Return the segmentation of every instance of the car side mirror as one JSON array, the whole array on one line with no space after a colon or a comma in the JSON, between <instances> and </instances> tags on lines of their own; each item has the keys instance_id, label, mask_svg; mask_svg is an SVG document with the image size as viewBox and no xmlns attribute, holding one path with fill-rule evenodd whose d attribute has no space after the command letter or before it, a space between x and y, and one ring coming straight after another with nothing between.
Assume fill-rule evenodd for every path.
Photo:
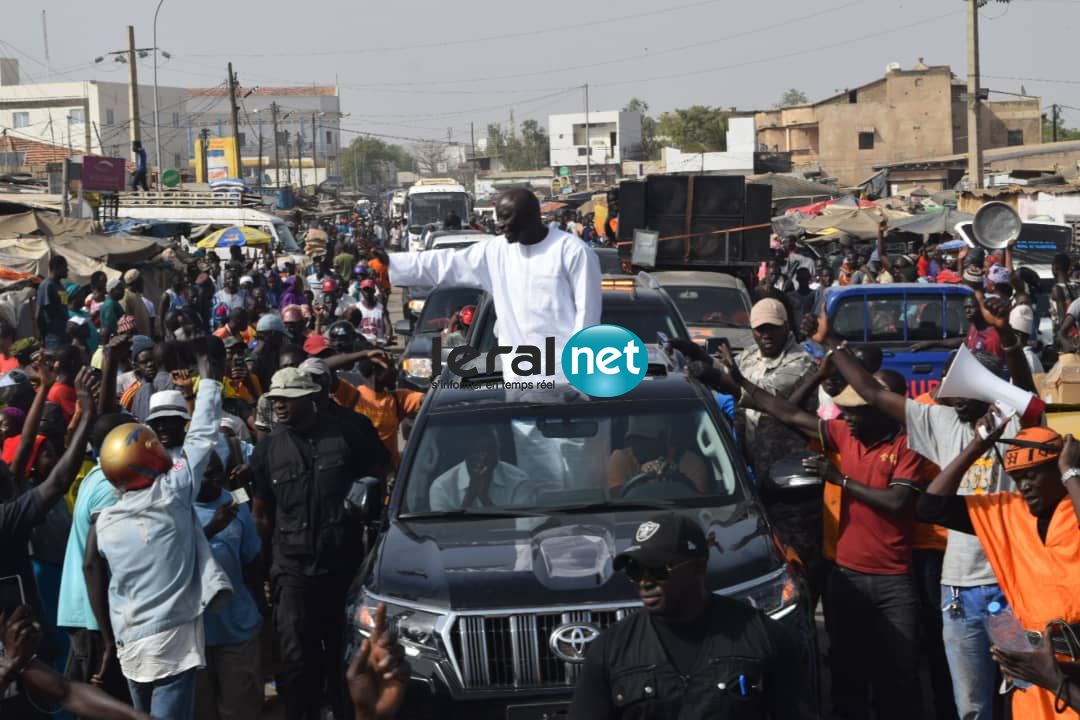
<instances>
[{"instance_id":1,"label":"car side mirror","mask_svg":"<svg viewBox=\"0 0 1080 720\"><path fill-rule=\"evenodd\" d=\"M404 319L396 322L393 327L394 333L397 335L406 336L411 335L413 327L410 321Z\"/></svg>"},{"instance_id":2,"label":"car side mirror","mask_svg":"<svg viewBox=\"0 0 1080 720\"><path fill-rule=\"evenodd\" d=\"M823 482L820 476L809 473L802 463L803 457L793 457L780 460L770 466L768 484L772 491L788 494L813 491L820 488Z\"/></svg>"},{"instance_id":3,"label":"car side mirror","mask_svg":"<svg viewBox=\"0 0 1080 720\"><path fill-rule=\"evenodd\" d=\"M353 517L364 522L372 522L379 519L383 505L383 482L372 475L355 480L344 501L346 511Z\"/></svg>"}]
</instances>

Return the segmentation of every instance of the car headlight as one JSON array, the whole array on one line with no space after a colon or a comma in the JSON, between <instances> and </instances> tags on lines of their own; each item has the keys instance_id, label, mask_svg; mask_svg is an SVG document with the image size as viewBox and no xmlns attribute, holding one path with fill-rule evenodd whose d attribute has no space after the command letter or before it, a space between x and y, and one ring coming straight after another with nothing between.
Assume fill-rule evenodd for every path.
<instances>
[{"instance_id":1,"label":"car headlight","mask_svg":"<svg viewBox=\"0 0 1080 720\"><path fill-rule=\"evenodd\" d=\"M769 615L774 619L779 619L789 614L797 607L801 592L798 579L790 566L786 565L779 573L758 584L731 595L735 599L741 600L762 611Z\"/></svg>"},{"instance_id":2,"label":"car headlight","mask_svg":"<svg viewBox=\"0 0 1080 720\"><path fill-rule=\"evenodd\" d=\"M430 358L408 358L402 361L402 368L405 374L414 377L427 379L432 376L432 363Z\"/></svg>"},{"instance_id":3,"label":"car headlight","mask_svg":"<svg viewBox=\"0 0 1080 720\"><path fill-rule=\"evenodd\" d=\"M385 603L387 612L386 621L388 629L395 632L407 655L415 657L424 652L439 653L439 624L447 616L407 606L390 603ZM357 626L362 634L368 635L373 627L379 601L365 594L356 612Z\"/></svg>"},{"instance_id":4,"label":"car headlight","mask_svg":"<svg viewBox=\"0 0 1080 720\"><path fill-rule=\"evenodd\" d=\"M409 310L415 313L419 313L424 308L426 301L425 299L414 299L408 301L408 306Z\"/></svg>"}]
</instances>

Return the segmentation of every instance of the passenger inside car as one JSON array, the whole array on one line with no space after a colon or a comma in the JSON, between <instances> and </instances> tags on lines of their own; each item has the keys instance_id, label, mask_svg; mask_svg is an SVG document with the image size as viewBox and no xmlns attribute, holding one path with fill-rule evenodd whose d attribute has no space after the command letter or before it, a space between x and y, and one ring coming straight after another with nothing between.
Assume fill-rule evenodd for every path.
<instances>
[{"instance_id":1,"label":"passenger inside car","mask_svg":"<svg viewBox=\"0 0 1080 720\"><path fill-rule=\"evenodd\" d=\"M523 471L511 464L500 460L499 442L495 429L490 426L478 426L470 433L463 433L459 440L466 449L464 460L455 465L434 480L430 489L429 506L432 511L444 511L468 508L524 506L533 502L535 497L534 486Z\"/></svg>"},{"instance_id":2,"label":"passenger inside car","mask_svg":"<svg viewBox=\"0 0 1080 720\"><path fill-rule=\"evenodd\" d=\"M668 431L669 417L664 415L635 415L629 419L625 438L626 446L612 451L607 466L607 487L614 493L632 479L642 474L670 479L675 472L690 482L699 492L705 493L708 482L708 473L704 460L696 451L689 449L674 450L670 445Z\"/></svg>"}]
</instances>

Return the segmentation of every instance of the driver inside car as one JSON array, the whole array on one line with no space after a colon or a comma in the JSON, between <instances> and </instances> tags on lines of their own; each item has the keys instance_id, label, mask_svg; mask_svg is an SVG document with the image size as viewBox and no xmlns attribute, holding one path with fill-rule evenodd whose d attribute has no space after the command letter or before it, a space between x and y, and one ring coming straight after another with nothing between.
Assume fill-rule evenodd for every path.
<instances>
[{"instance_id":1,"label":"driver inside car","mask_svg":"<svg viewBox=\"0 0 1080 720\"><path fill-rule=\"evenodd\" d=\"M630 417L625 437L627 446L613 451L607 464L607 482L609 490L615 491L637 476L645 474L667 479L674 473L681 475L692 483L699 493L704 493L707 485L707 471L703 458L690 448L677 453L671 451L668 440L668 417L663 415L636 415Z\"/></svg>"},{"instance_id":2,"label":"driver inside car","mask_svg":"<svg viewBox=\"0 0 1080 720\"><path fill-rule=\"evenodd\" d=\"M460 437L460 446L466 447L465 459L442 474L431 485L429 503L431 511L443 511L474 508L519 506L528 505L534 501L533 489L526 474L514 465L500 460L499 443L495 429L491 427L481 427L472 435Z\"/></svg>"}]
</instances>

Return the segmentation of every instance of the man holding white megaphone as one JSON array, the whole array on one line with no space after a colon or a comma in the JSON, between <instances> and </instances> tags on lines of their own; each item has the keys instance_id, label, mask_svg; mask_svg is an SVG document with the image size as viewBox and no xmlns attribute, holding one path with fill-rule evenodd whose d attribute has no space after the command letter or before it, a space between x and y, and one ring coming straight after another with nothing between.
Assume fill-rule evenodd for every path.
<instances>
[{"instance_id":1,"label":"man holding white megaphone","mask_svg":"<svg viewBox=\"0 0 1080 720\"><path fill-rule=\"evenodd\" d=\"M999 413L1006 425L1003 438L1014 438L1023 425L1039 425L1043 407L1034 392L1034 383L1020 343L1008 323L1007 308L996 298L984 299L981 293L976 293L979 315L999 333L1011 382L1001 379L1001 363L995 355L962 349L935 395L935 405L921 404L885 390L847 351L832 352L833 364L861 397L907 428L909 447L942 469L960 455L975 438L977 423L998 400L1004 402L1008 410ZM997 667L991 655L986 606L993 600L1008 605L977 537L949 530L941 575L943 637L959 717L981 720L991 719L996 689ZM958 494L975 495L1015 490L1014 483L1004 469L1000 455L990 449L966 470ZM842 341L831 332L827 318L809 318L804 324L803 331L828 349L839 349Z\"/></svg>"}]
</instances>

